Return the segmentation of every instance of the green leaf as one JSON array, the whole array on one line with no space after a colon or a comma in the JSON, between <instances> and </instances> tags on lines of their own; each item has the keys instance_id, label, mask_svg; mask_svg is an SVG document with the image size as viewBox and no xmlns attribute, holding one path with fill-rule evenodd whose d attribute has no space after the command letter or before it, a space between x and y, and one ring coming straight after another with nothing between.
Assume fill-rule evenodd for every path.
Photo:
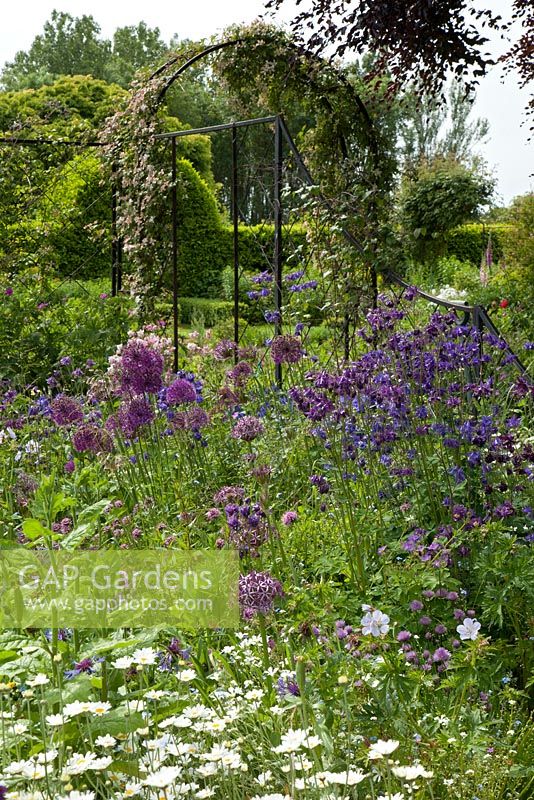
<instances>
[{"instance_id":1,"label":"green leaf","mask_svg":"<svg viewBox=\"0 0 534 800\"><path fill-rule=\"evenodd\" d=\"M35 519L27 519L23 521L22 527L24 535L30 540L34 540L46 534L52 532L47 528L45 528L39 520Z\"/></svg>"}]
</instances>

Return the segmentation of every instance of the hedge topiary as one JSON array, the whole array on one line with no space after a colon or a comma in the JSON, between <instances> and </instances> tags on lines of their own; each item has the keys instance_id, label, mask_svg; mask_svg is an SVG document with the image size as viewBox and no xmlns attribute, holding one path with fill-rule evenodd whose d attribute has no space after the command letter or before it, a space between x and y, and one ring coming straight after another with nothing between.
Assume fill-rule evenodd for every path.
<instances>
[{"instance_id":1,"label":"hedge topiary","mask_svg":"<svg viewBox=\"0 0 534 800\"><path fill-rule=\"evenodd\" d=\"M221 273L228 260L228 255L221 246L223 226L215 197L204 180L199 175L187 159L177 159L178 200L178 258L179 262L178 281L180 295L190 297L217 297L220 290ZM172 280L169 272L168 283Z\"/></svg>"}]
</instances>

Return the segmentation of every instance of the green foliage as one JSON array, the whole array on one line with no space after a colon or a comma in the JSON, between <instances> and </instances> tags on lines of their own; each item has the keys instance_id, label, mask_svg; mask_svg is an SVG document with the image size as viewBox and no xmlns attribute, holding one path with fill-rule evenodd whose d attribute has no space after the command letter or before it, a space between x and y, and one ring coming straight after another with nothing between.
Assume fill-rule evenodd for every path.
<instances>
[{"instance_id":1,"label":"green foliage","mask_svg":"<svg viewBox=\"0 0 534 800\"><path fill-rule=\"evenodd\" d=\"M446 233L446 251L448 255L456 257L461 261L470 263L474 267L479 268L482 257L488 245L488 239L491 235L491 243L494 262L500 262L503 256L507 241L512 232L510 225L497 223L486 224L472 223L453 228Z\"/></svg>"},{"instance_id":2,"label":"green foliage","mask_svg":"<svg viewBox=\"0 0 534 800\"><path fill-rule=\"evenodd\" d=\"M233 315L233 303L223 300L218 300L201 297L181 297L179 300L179 320L181 324L189 326L190 325L199 328L208 327L212 327L229 318ZM169 303L158 305L158 311L168 317L172 315L172 308Z\"/></svg>"},{"instance_id":3,"label":"green foliage","mask_svg":"<svg viewBox=\"0 0 534 800\"><path fill-rule=\"evenodd\" d=\"M415 253L426 260L433 255L444 251L447 232L470 219L475 218L481 209L489 200L493 191L493 181L486 176L457 162L439 159L431 163L421 165L412 178L406 181L402 189L400 201L400 212L405 234Z\"/></svg>"},{"instance_id":4,"label":"green foliage","mask_svg":"<svg viewBox=\"0 0 534 800\"><path fill-rule=\"evenodd\" d=\"M27 246L30 253L38 245L35 258L41 269L47 269L58 275L82 278L100 277L111 272L111 192L104 175L102 161L94 152L86 152L75 157L51 176L49 186L45 186L42 200L36 211L35 219L25 225L30 235Z\"/></svg>"},{"instance_id":5,"label":"green foliage","mask_svg":"<svg viewBox=\"0 0 534 800\"><path fill-rule=\"evenodd\" d=\"M132 80L136 71L148 65L155 65L161 60L168 48L161 38L159 28L150 29L143 21L136 26L127 26L116 29L113 37L111 58L105 67L105 79L123 86L128 86Z\"/></svg>"},{"instance_id":6,"label":"green foliage","mask_svg":"<svg viewBox=\"0 0 534 800\"><path fill-rule=\"evenodd\" d=\"M104 78L106 63L110 56L110 43L99 39L100 27L92 16L84 15L80 18L74 18L69 14L54 10L49 21L45 23L43 33L35 38L28 52L18 51L12 63L7 64L2 74L2 82L7 89L26 88L40 82L49 82L59 75L92 75L98 78Z\"/></svg>"},{"instance_id":7,"label":"green foliage","mask_svg":"<svg viewBox=\"0 0 534 800\"><path fill-rule=\"evenodd\" d=\"M510 209L510 216L513 228L507 239L504 249L507 261L520 270L525 273L525 279L534 285L534 192L515 198Z\"/></svg>"},{"instance_id":8,"label":"green foliage","mask_svg":"<svg viewBox=\"0 0 534 800\"><path fill-rule=\"evenodd\" d=\"M186 159L179 159L177 163L178 197L178 232L179 278L180 293L185 296L194 297L216 297L220 290L221 273L226 263L225 254L221 252L220 243L222 223L215 198L208 186Z\"/></svg>"},{"instance_id":9,"label":"green foliage","mask_svg":"<svg viewBox=\"0 0 534 800\"><path fill-rule=\"evenodd\" d=\"M136 26L128 26L116 29L112 42L100 37L100 27L92 16L74 17L67 13L53 11L50 19L45 23L43 33L37 36L27 52L21 51L17 52L13 61L4 67L1 78L3 86L9 90L33 88L52 83L61 75L78 75L89 76L119 84L124 87L128 86L136 71L143 67L156 64L167 50L166 44L161 40L158 28L151 29L142 21Z\"/></svg>"},{"instance_id":10,"label":"green foliage","mask_svg":"<svg viewBox=\"0 0 534 800\"><path fill-rule=\"evenodd\" d=\"M128 312L132 303L124 298L111 298L104 293L104 284L59 284L46 281L35 271L25 273L11 283L14 294L3 296L0 306L0 377L13 379L21 382L42 381L48 376L61 357L70 356L73 367L83 366L88 356L102 366L115 347L126 335L128 328Z\"/></svg>"},{"instance_id":11,"label":"green foliage","mask_svg":"<svg viewBox=\"0 0 534 800\"><path fill-rule=\"evenodd\" d=\"M25 138L31 138L33 128L39 129L39 135L47 135L42 126L53 125L57 135L63 128L65 133L72 132L76 126L83 130L97 130L104 120L124 99L125 93L119 86L88 76L61 76L51 84L35 89L28 89L4 92L0 93L0 130L6 132L16 124L23 124L25 131Z\"/></svg>"}]
</instances>

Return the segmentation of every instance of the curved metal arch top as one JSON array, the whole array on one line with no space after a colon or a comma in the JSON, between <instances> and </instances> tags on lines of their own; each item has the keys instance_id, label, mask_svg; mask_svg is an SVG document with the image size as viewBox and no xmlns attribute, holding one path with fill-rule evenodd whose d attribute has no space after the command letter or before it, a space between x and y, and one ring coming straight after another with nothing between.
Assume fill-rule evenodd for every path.
<instances>
[{"instance_id":1,"label":"curved metal arch top","mask_svg":"<svg viewBox=\"0 0 534 800\"><path fill-rule=\"evenodd\" d=\"M318 63L330 68L338 80L340 85L348 89L363 120L368 141L369 149L377 167L379 152L377 140L372 119L362 99L348 80L337 70L311 51L293 42L287 41L288 47L311 63ZM157 97L157 106L163 101L167 92L179 77L196 63L217 52L241 45L253 42L264 42L269 38L264 34L244 36L215 43L199 50L191 55L176 69L169 76L163 85ZM158 78L179 62L181 56L177 53L150 75L149 81ZM348 147L342 134L340 134L340 142L344 157L348 156ZM331 113L335 114L332 104L327 97L322 97L323 101Z\"/></svg>"}]
</instances>

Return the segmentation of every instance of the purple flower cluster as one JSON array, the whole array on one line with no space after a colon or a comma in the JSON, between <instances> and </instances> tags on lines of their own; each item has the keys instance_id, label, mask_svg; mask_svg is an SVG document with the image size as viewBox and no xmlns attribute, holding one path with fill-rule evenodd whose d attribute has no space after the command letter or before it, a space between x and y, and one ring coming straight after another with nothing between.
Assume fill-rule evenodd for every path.
<instances>
[{"instance_id":1,"label":"purple flower cluster","mask_svg":"<svg viewBox=\"0 0 534 800\"><path fill-rule=\"evenodd\" d=\"M167 403L171 405L178 405L196 402L197 398L197 393L194 385L189 381L183 378L178 378L168 387L167 387L165 395Z\"/></svg>"},{"instance_id":2,"label":"purple flower cluster","mask_svg":"<svg viewBox=\"0 0 534 800\"><path fill-rule=\"evenodd\" d=\"M249 619L258 614L266 615L272 611L274 607L274 603L277 597L282 597L284 593L280 582L267 572L259 572L253 571L245 575L240 576L239 581L239 602L242 610L243 618Z\"/></svg>"},{"instance_id":3,"label":"purple flower cluster","mask_svg":"<svg viewBox=\"0 0 534 800\"><path fill-rule=\"evenodd\" d=\"M121 390L123 394L129 395L146 394L144 393L155 394L162 388L163 357L160 353L137 342L130 342L124 348L121 354L120 364L121 370Z\"/></svg>"},{"instance_id":4,"label":"purple flower cluster","mask_svg":"<svg viewBox=\"0 0 534 800\"><path fill-rule=\"evenodd\" d=\"M272 341L270 350L271 357L275 364L289 364L296 363L301 360L304 355L302 347L302 343L299 337L287 335L276 336Z\"/></svg>"},{"instance_id":5,"label":"purple flower cluster","mask_svg":"<svg viewBox=\"0 0 534 800\"><path fill-rule=\"evenodd\" d=\"M235 342L227 339L223 339L216 344L213 350L213 355L214 359L218 361L222 361L227 360L233 357L237 349L237 346Z\"/></svg>"},{"instance_id":6,"label":"purple flower cluster","mask_svg":"<svg viewBox=\"0 0 534 800\"><path fill-rule=\"evenodd\" d=\"M239 439L250 443L264 432L264 426L259 418L252 416L243 416L234 427L231 433L232 438Z\"/></svg>"},{"instance_id":7,"label":"purple flower cluster","mask_svg":"<svg viewBox=\"0 0 534 800\"><path fill-rule=\"evenodd\" d=\"M259 503L252 503L247 497L241 504L235 503L228 503L224 509L228 530L228 544L237 549L241 557L248 556L254 558L259 557L259 548L270 538L271 530L265 513Z\"/></svg>"},{"instance_id":8,"label":"purple flower cluster","mask_svg":"<svg viewBox=\"0 0 534 800\"><path fill-rule=\"evenodd\" d=\"M109 453L113 448L112 438L107 431L92 424L84 424L77 429L73 436L72 441L74 449L78 452Z\"/></svg>"},{"instance_id":9,"label":"purple flower cluster","mask_svg":"<svg viewBox=\"0 0 534 800\"><path fill-rule=\"evenodd\" d=\"M82 408L79 402L74 398L64 395L58 395L50 404L52 420L59 426L65 426L78 423L82 421L84 416Z\"/></svg>"},{"instance_id":10,"label":"purple flower cluster","mask_svg":"<svg viewBox=\"0 0 534 800\"><path fill-rule=\"evenodd\" d=\"M240 361L230 370L226 373L227 379L237 387L241 387L246 384L253 371L251 365L245 361Z\"/></svg>"},{"instance_id":11,"label":"purple flower cluster","mask_svg":"<svg viewBox=\"0 0 534 800\"><path fill-rule=\"evenodd\" d=\"M130 437L136 434L140 428L151 423L154 419L154 413L150 404L146 398L142 396L136 396L120 406L117 416L117 420L120 428L125 435Z\"/></svg>"}]
</instances>

